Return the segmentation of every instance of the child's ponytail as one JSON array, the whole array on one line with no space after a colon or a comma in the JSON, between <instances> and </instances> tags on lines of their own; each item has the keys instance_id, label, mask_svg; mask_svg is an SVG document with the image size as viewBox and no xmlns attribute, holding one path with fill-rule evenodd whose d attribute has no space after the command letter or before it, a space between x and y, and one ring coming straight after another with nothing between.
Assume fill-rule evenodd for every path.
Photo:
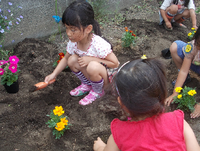
<instances>
[{"instance_id":1,"label":"child's ponytail","mask_svg":"<svg viewBox=\"0 0 200 151\"><path fill-rule=\"evenodd\" d=\"M188 7L189 1L191 0L185 0L184 2L184 6L187 7ZM178 0L173 0L173 4L177 5L178 4Z\"/></svg>"},{"instance_id":2,"label":"child's ponytail","mask_svg":"<svg viewBox=\"0 0 200 151\"><path fill-rule=\"evenodd\" d=\"M102 36L100 29L99 23L95 20L94 19L93 27L94 33L97 35Z\"/></svg>"}]
</instances>

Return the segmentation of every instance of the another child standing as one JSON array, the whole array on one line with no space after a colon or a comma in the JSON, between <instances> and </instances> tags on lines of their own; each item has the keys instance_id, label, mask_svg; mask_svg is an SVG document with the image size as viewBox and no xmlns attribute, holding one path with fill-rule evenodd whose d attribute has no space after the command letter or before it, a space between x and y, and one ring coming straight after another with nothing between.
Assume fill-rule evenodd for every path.
<instances>
[{"instance_id":1,"label":"another child standing","mask_svg":"<svg viewBox=\"0 0 200 151\"><path fill-rule=\"evenodd\" d=\"M170 50L172 57L173 60L177 67L179 71L178 75L177 80L173 82L175 86L174 87L174 88L178 87L182 87L184 85L190 80L189 74L189 69L193 70L195 72L199 75L200 75L200 27L199 27L196 32L194 36L194 40L188 43L178 40L172 43L171 47L170 45ZM196 104L195 106L195 110L191 114L191 118L199 117L200 115L200 104ZM169 96L166 100L166 105L167 103L168 107L173 100L174 96L176 96L179 94L174 90L173 94Z\"/></svg>"},{"instance_id":2,"label":"another child standing","mask_svg":"<svg viewBox=\"0 0 200 151\"><path fill-rule=\"evenodd\" d=\"M61 61L53 72L45 78L45 82L47 83L51 80L57 77L58 74L68 65L72 71L81 81L81 85L76 88L69 93L73 96L80 96L88 92L90 93L78 102L82 105L87 105L91 103L100 97L104 95L103 86L109 83L108 77L107 68L118 68L119 63L117 58L112 51L111 46L108 42L101 38L101 34L100 30L99 25L94 19L94 12L92 6L86 1L81 0L79 1L75 1L70 4L64 12L62 17L62 21L66 28L66 32L69 39L67 47L67 52L65 56ZM94 31L94 33L91 32Z\"/></svg>"},{"instance_id":3,"label":"another child standing","mask_svg":"<svg viewBox=\"0 0 200 151\"><path fill-rule=\"evenodd\" d=\"M176 110L172 112L164 113L164 105L165 99L167 95L166 78L164 67L162 62L156 59L138 59L124 65L121 69L116 75L114 79L114 83L118 96L118 101L124 111L131 116L131 120L125 121L121 121L118 119L114 119L111 124L111 134L108 140L107 145L98 137L93 146L94 151L154 151L200 151L200 147L192 130L188 123L184 119L184 113L180 110Z\"/></svg>"},{"instance_id":4,"label":"another child standing","mask_svg":"<svg viewBox=\"0 0 200 151\"><path fill-rule=\"evenodd\" d=\"M190 18L192 19L192 27L196 29L197 29L196 21L195 6L193 0L164 0L160 8L160 24L163 24L164 26L167 30L171 30L173 29L172 24L174 22L180 23L184 21L185 19Z\"/></svg>"}]
</instances>

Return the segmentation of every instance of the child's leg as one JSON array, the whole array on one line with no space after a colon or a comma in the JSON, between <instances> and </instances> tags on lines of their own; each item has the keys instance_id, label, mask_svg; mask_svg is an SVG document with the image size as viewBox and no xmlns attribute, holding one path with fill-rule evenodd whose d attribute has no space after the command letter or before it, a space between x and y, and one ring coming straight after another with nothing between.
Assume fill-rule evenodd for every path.
<instances>
[{"instance_id":1,"label":"child's leg","mask_svg":"<svg viewBox=\"0 0 200 151\"><path fill-rule=\"evenodd\" d=\"M80 70L81 70L81 68L78 63L78 56L76 55L72 55L68 60L68 65L72 71L72 73L73 73L78 77L81 82L81 85L71 91L70 92L71 95L74 96L80 96L90 91L92 87L91 84L91 83ZM82 70L84 70L83 68Z\"/></svg>"},{"instance_id":2,"label":"child's leg","mask_svg":"<svg viewBox=\"0 0 200 151\"><path fill-rule=\"evenodd\" d=\"M179 12L174 18L174 20L178 23L180 23L184 21L185 19L190 17L190 13L188 9L186 9L182 12Z\"/></svg>"},{"instance_id":3,"label":"child's leg","mask_svg":"<svg viewBox=\"0 0 200 151\"><path fill-rule=\"evenodd\" d=\"M186 44L185 42L178 40L175 41L175 43L174 41L170 47L170 50L172 58L178 69L180 69L182 65L184 57L185 57L183 53L182 49Z\"/></svg>"},{"instance_id":4,"label":"child's leg","mask_svg":"<svg viewBox=\"0 0 200 151\"><path fill-rule=\"evenodd\" d=\"M107 84L108 84L108 77L106 68L101 64L100 63L95 61L91 61L87 67L87 69L86 70L89 76L91 82L92 88L92 89L89 94L79 101L79 104L83 105L87 105L91 103L97 99L104 95L104 93L103 86Z\"/></svg>"},{"instance_id":5,"label":"child's leg","mask_svg":"<svg viewBox=\"0 0 200 151\"><path fill-rule=\"evenodd\" d=\"M177 13L178 9L178 6L176 5L173 5L169 6L166 10L166 16L168 19L170 23L171 21Z\"/></svg>"}]
</instances>

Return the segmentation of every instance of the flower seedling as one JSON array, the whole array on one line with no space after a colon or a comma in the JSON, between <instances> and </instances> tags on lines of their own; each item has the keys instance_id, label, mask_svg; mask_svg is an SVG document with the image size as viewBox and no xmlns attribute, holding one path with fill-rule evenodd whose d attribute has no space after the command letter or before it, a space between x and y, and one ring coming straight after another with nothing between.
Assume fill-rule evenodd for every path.
<instances>
[{"instance_id":1,"label":"flower seedling","mask_svg":"<svg viewBox=\"0 0 200 151\"><path fill-rule=\"evenodd\" d=\"M64 57L65 55L66 54L62 52L58 54L58 58L53 64L54 67L56 67ZM68 67L69 66L65 67L68 68Z\"/></svg>"},{"instance_id":2,"label":"flower seedling","mask_svg":"<svg viewBox=\"0 0 200 151\"><path fill-rule=\"evenodd\" d=\"M194 105L196 104L196 99L195 101L194 95L196 95L196 90L192 88L188 87L185 86L184 88L178 87L175 88L175 90L178 94L178 95L174 97L174 101L173 102L178 104L177 108L178 108L184 111L191 111L191 113L194 109Z\"/></svg>"},{"instance_id":3,"label":"flower seedling","mask_svg":"<svg viewBox=\"0 0 200 151\"><path fill-rule=\"evenodd\" d=\"M0 69L1 83L2 85L6 85L10 86L11 85L18 80L19 71L18 66L19 58L16 56L11 56L10 55L9 60L0 60ZM5 51L1 50L0 51L1 54L4 52ZM0 55L1 57L2 55Z\"/></svg>"},{"instance_id":4,"label":"flower seedling","mask_svg":"<svg viewBox=\"0 0 200 151\"><path fill-rule=\"evenodd\" d=\"M122 41L122 46L125 47L130 47L131 43L134 47L135 43L135 42L137 38L136 33L135 35L131 29L130 32L126 26L125 29L125 33L123 34Z\"/></svg>"},{"instance_id":5,"label":"flower seedling","mask_svg":"<svg viewBox=\"0 0 200 151\"><path fill-rule=\"evenodd\" d=\"M189 40L192 40L193 37L196 32L195 28L191 28L192 31L188 33L188 36Z\"/></svg>"},{"instance_id":6,"label":"flower seedling","mask_svg":"<svg viewBox=\"0 0 200 151\"><path fill-rule=\"evenodd\" d=\"M47 123L45 123L49 126L48 127L53 129L53 135L55 135L56 139L60 139L61 135L62 137L63 135L65 131L65 130L69 129L69 126L72 125L68 123L67 116L62 115L64 114L64 110L63 110L62 106L56 106L54 110L51 111L50 115L46 115L50 117L50 121L49 119Z\"/></svg>"}]
</instances>

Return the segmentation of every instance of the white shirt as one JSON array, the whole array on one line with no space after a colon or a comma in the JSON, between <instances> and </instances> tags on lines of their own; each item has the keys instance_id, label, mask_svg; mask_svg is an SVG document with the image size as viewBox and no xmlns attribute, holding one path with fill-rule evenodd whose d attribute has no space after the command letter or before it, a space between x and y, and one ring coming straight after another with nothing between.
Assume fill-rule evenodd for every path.
<instances>
[{"instance_id":1,"label":"white shirt","mask_svg":"<svg viewBox=\"0 0 200 151\"><path fill-rule=\"evenodd\" d=\"M172 5L173 4L173 0L164 0L164 1L161 6L160 9L166 10L167 8L168 7ZM185 8L184 5L184 1L178 0L178 4L176 4L180 6L178 8L180 9L177 11L180 11L184 9ZM186 8L190 9L194 9L195 11L195 6L193 0L190 0L188 4L188 7Z\"/></svg>"},{"instance_id":2,"label":"white shirt","mask_svg":"<svg viewBox=\"0 0 200 151\"><path fill-rule=\"evenodd\" d=\"M87 51L83 51L77 48L77 42L72 42L69 40L66 50L68 53L72 55L75 54L79 55L80 57L85 56L91 56L104 59L105 57L106 59L106 56L112 52L111 45L105 40L99 36L94 34L93 35L93 36L89 47Z\"/></svg>"}]
</instances>

